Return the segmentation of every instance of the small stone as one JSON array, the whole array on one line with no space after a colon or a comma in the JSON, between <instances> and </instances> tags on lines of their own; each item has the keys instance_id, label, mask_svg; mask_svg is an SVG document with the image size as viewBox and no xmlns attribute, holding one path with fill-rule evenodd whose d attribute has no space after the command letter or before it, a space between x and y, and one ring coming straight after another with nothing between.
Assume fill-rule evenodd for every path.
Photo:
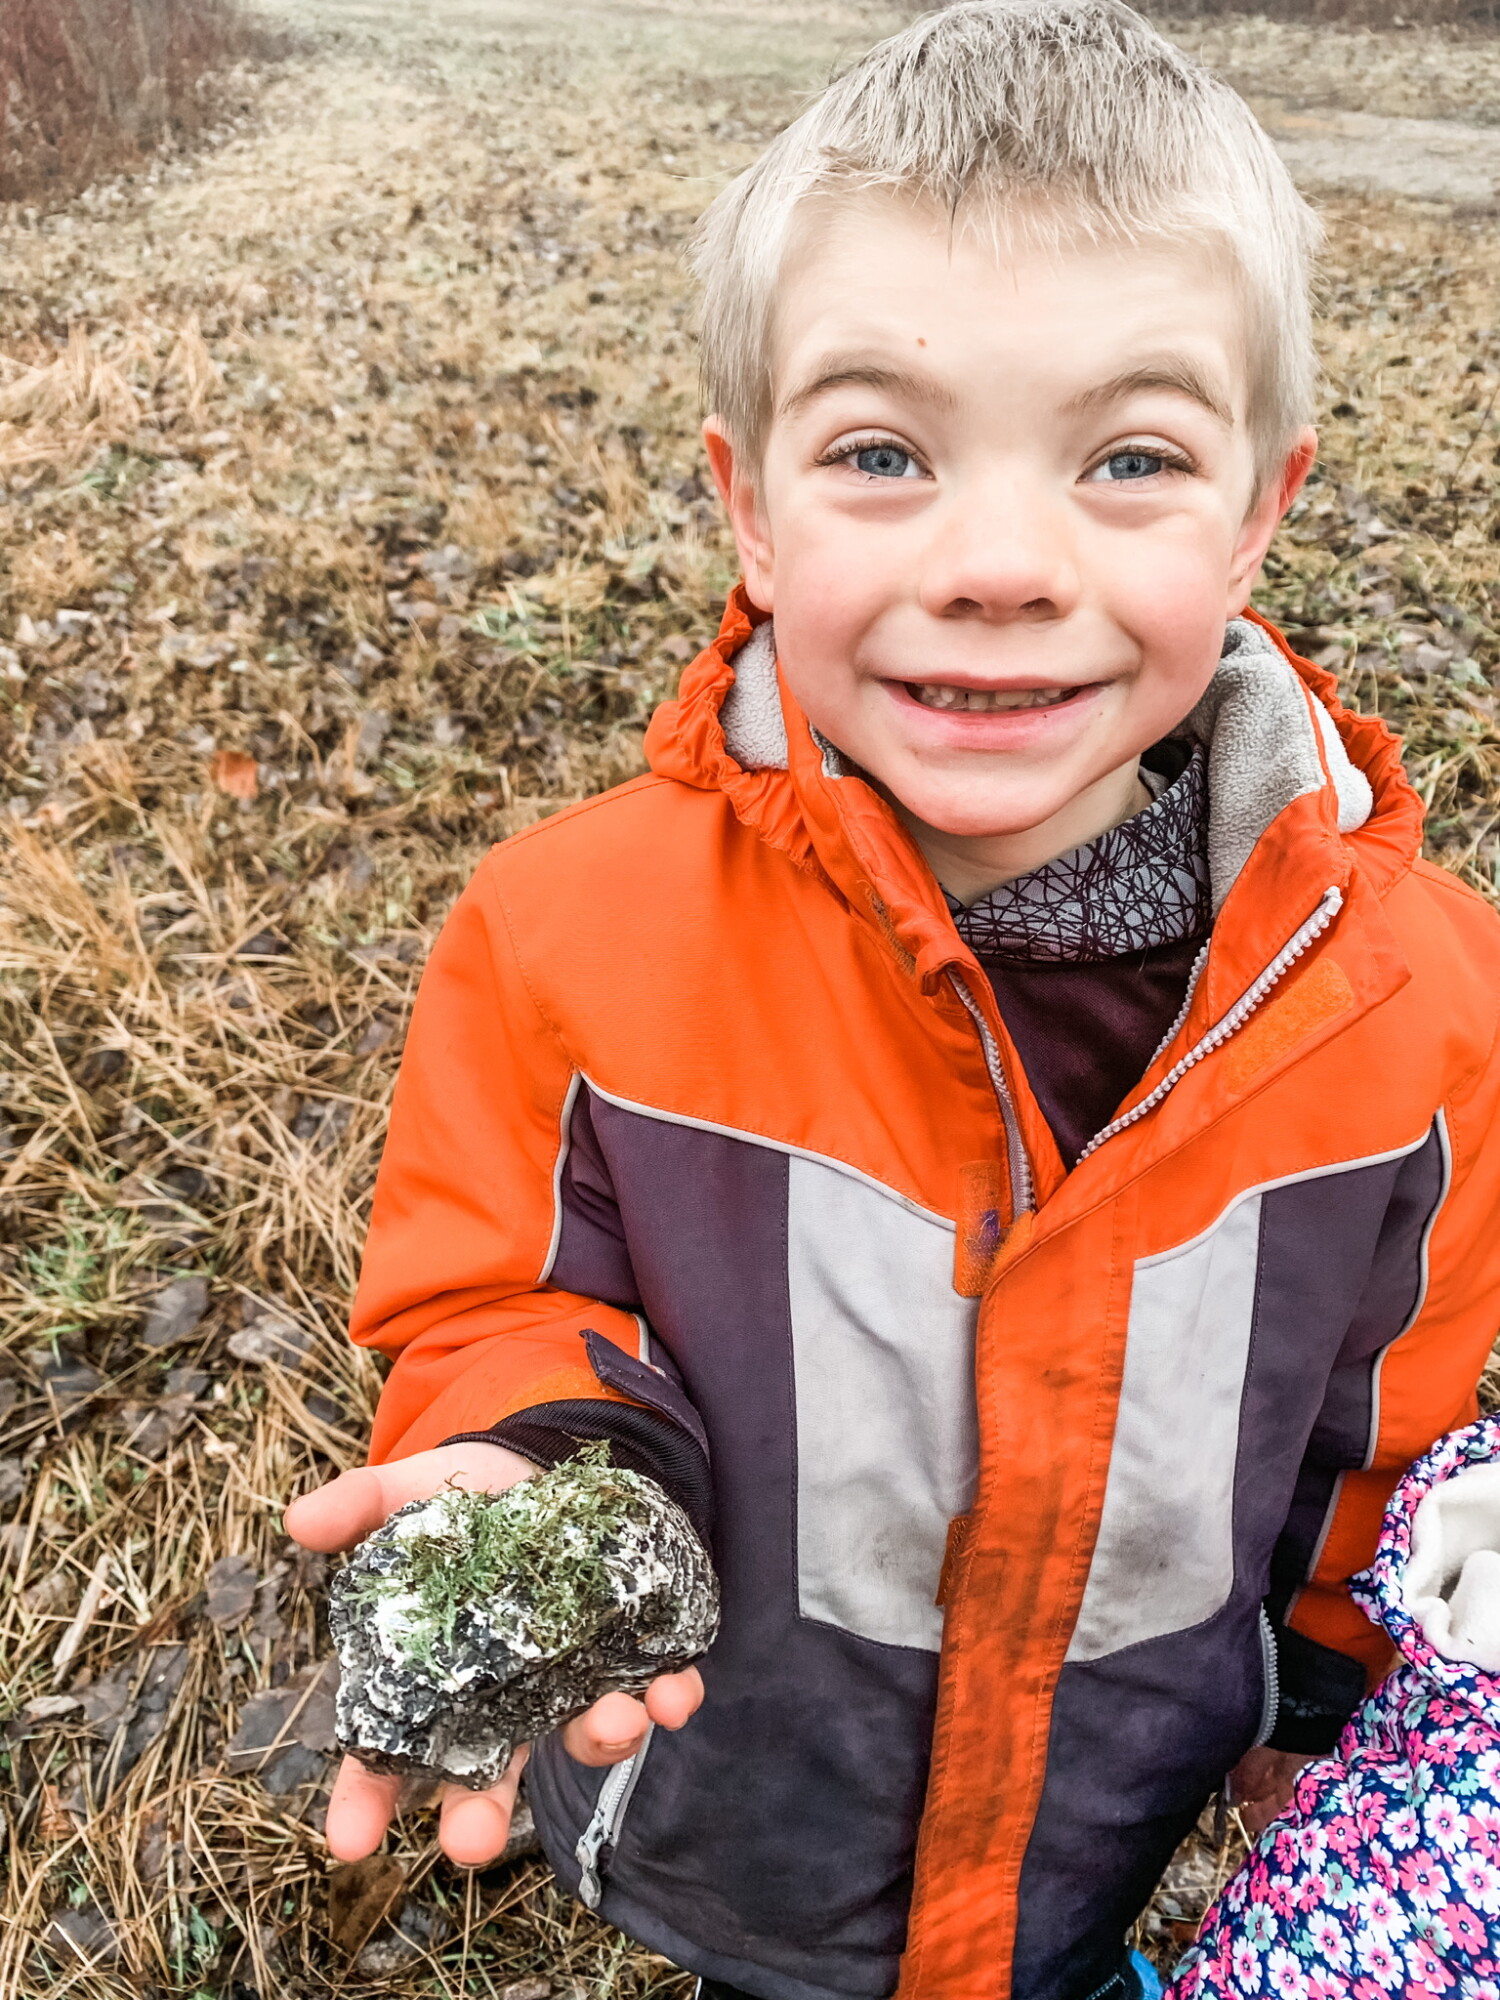
<instances>
[{"instance_id":1,"label":"small stone","mask_svg":"<svg viewBox=\"0 0 1500 2000\"><path fill-rule=\"evenodd\" d=\"M358 1548L331 1588L330 1626L341 1664L336 1716L340 1746L375 1771L441 1778L479 1790L498 1782L514 1750L582 1712L607 1691L641 1692L657 1675L681 1669L707 1649L718 1628L718 1590L708 1556L687 1518L652 1479L608 1464L601 1446L495 1495L451 1487L401 1509Z\"/></svg>"},{"instance_id":2,"label":"small stone","mask_svg":"<svg viewBox=\"0 0 1500 2000\"><path fill-rule=\"evenodd\" d=\"M206 1278L198 1276L176 1279L163 1288L152 1302L141 1337L144 1345L159 1349L178 1343L191 1335L207 1310L209 1294Z\"/></svg>"}]
</instances>

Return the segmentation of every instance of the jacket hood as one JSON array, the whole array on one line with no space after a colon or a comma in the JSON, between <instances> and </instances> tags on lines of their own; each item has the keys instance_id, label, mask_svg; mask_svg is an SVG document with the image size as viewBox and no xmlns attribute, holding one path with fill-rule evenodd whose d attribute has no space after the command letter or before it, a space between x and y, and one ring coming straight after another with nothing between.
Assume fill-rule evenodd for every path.
<instances>
[{"instance_id":1,"label":"jacket hood","mask_svg":"<svg viewBox=\"0 0 1500 2000\"><path fill-rule=\"evenodd\" d=\"M1207 752L1210 807L1209 854L1214 909L1221 909L1263 835L1295 799L1310 797L1329 836L1359 835L1361 861L1379 893L1408 870L1420 850L1422 809L1401 765L1399 745L1383 723L1344 708L1333 676L1295 655L1274 626L1252 614L1229 623L1216 675L1182 727ZM809 725L778 671L773 622L750 606L741 587L730 596L717 638L685 671L678 699L658 708L647 736L647 755L656 773L726 793L741 818L805 866L819 863L841 888L846 888L848 848L858 850L856 871L890 909L894 901L879 877L913 872L893 863L901 850L916 851L895 816L850 763ZM819 840L819 823L845 839Z\"/></svg>"}]
</instances>

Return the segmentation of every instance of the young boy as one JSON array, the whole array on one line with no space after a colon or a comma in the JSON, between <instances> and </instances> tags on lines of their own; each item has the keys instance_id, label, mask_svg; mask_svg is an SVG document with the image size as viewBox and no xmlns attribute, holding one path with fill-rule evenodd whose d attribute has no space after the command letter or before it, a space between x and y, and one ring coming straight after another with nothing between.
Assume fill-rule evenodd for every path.
<instances>
[{"instance_id":1,"label":"young boy","mask_svg":"<svg viewBox=\"0 0 1500 2000\"><path fill-rule=\"evenodd\" d=\"M1238 1760L1269 1810L1295 1758L1328 1745L1385 1653L1347 1594L1399 1469L1471 1410L1500 1316L1499 922L1419 854L1421 813L1392 738L1244 609L1269 540L1311 465L1310 217L1244 105L1115 0L972 0L917 22L848 72L712 207L701 242L709 454L737 536L745 582L647 738L652 774L528 829L490 855L438 940L413 1016L353 1332L394 1357L368 1467L299 1502L289 1520L311 1546L343 1547L453 1475L498 1488L598 1437L677 1496L711 1541L724 1592L723 1633L701 1667L597 1708L532 1751L527 1789L556 1872L615 1924L716 1985L773 2000L904 1994L915 2000L1122 2000L1139 1989L1124 1939L1174 1846ZM328 1813L330 1847L351 1858L379 1844L396 1787L347 1766ZM516 1773L494 1794L446 1798L443 1844L468 1864L499 1851Z\"/></svg>"}]
</instances>

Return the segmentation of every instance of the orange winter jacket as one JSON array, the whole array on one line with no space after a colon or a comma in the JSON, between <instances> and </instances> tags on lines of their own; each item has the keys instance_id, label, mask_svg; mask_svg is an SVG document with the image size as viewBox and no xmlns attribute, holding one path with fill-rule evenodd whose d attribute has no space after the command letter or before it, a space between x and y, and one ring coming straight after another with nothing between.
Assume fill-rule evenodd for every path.
<instances>
[{"instance_id":1,"label":"orange winter jacket","mask_svg":"<svg viewBox=\"0 0 1500 2000\"><path fill-rule=\"evenodd\" d=\"M901 1993L917 2000L1076 2000L1109 1986L1127 1924L1224 1771L1272 1725L1278 1646L1380 1669L1384 1648L1345 1590L1372 1551L1385 1497L1408 1460L1474 1412L1474 1385L1500 1324L1499 921L1471 892L1419 859L1421 811L1387 729L1340 706L1333 682L1258 621L1238 621L1190 732L1207 747L1215 927L1177 1025L1113 1120L1067 1173L980 968L958 937L939 886L883 801L811 730L777 675L773 641L740 596L649 732L650 775L536 825L493 851L452 913L425 973L396 1096L353 1333L396 1358L375 1425L377 1461L509 1422L616 1438L679 1490L712 1537L725 1605L699 1716L608 1775L540 1745L527 1782L553 1865L609 1918L687 1967L773 2000Z\"/></svg>"}]
</instances>

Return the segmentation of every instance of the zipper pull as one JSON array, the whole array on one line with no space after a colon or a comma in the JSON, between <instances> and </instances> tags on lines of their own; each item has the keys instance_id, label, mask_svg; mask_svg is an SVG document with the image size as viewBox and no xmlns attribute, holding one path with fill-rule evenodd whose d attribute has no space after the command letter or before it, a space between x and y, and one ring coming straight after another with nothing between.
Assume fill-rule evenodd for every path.
<instances>
[{"instance_id":1,"label":"zipper pull","mask_svg":"<svg viewBox=\"0 0 1500 2000\"><path fill-rule=\"evenodd\" d=\"M604 1842L604 1830L597 1813L580 1838L575 1849L575 1858L580 1864L578 1896L588 1910L597 1912L602 1898L602 1885L599 1870L599 1858Z\"/></svg>"},{"instance_id":2,"label":"zipper pull","mask_svg":"<svg viewBox=\"0 0 1500 2000\"><path fill-rule=\"evenodd\" d=\"M598 1910L602 1897L602 1879L600 1861L603 1849L614 1842L654 1731L654 1725L648 1725L646 1737L639 1751L608 1772L597 1796L594 1813L579 1838L574 1851L580 1870L578 1897L590 1911Z\"/></svg>"}]
</instances>

